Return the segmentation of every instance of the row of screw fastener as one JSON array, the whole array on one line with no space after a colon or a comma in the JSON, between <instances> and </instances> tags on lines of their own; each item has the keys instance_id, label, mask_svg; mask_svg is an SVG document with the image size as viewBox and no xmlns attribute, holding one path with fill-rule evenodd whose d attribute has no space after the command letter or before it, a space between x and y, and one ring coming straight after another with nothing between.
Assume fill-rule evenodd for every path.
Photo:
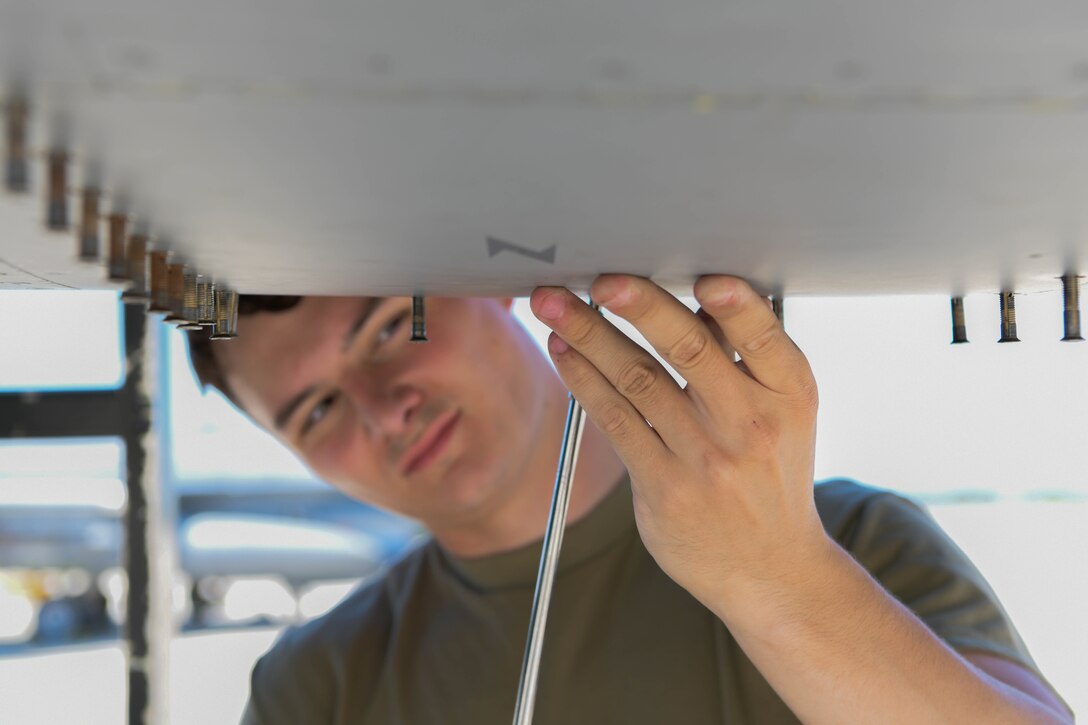
<instances>
[{"instance_id":1,"label":"row of screw fastener","mask_svg":"<svg viewBox=\"0 0 1088 725\"><path fill-rule=\"evenodd\" d=\"M24 99L17 97L7 103L6 114L6 157L4 183L7 190L14 193L26 193L29 188L29 161L27 149L27 122L29 114L28 105Z\"/></svg>"},{"instance_id":2,"label":"row of screw fastener","mask_svg":"<svg viewBox=\"0 0 1088 725\"><path fill-rule=\"evenodd\" d=\"M1085 341L1081 334L1079 302L1079 275L1068 273L1061 277L1063 288L1063 312L1064 334L1062 341L1066 342ZM1018 342L1014 291L1002 290L1000 294L1000 343ZM953 336L952 344L968 343L966 328L963 297L952 297L951 304Z\"/></svg>"},{"instance_id":3,"label":"row of screw fastener","mask_svg":"<svg viewBox=\"0 0 1088 725\"><path fill-rule=\"evenodd\" d=\"M151 261L150 312L167 312L164 322L175 324L181 330L196 331L213 327L213 339L224 339L236 336L237 312L237 294L214 283L208 276L199 274L181 261L170 263L167 251L155 250L149 254Z\"/></svg>"},{"instance_id":4,"label":"row of screw fastener","mask_svg":"<svg viewBox=\"0 0 1088 725\"><path fill-rule=\"evenodd\" d=\"M216 328L216 340L236 337L237 293L225 289L220 293L210 279L187 269L183 263L169 264L167 250L148 251L148 237L144 234L128 234L129 215L116 211L108 216L108 278L114 281L129 281L131 286L122 293L122 299L129 304L150 303L148 311L169 313L165 321L179 323L182 329ZM28 162L26 148L26 103L17 100L7 105L7 158L5 185L11 191L25 191L28 185ZM53 231L66 231L69 226L67 191L69 154L62 150L53 150L48 155L48 177L46 226ZM82 190L82 204L77 256L82 261L97 262L100 254L101 189L91 186ZM221 320L219 312L221 303L225 311ZM150 260L150 285L147 277Z\"/></svg>"}]
</instances>

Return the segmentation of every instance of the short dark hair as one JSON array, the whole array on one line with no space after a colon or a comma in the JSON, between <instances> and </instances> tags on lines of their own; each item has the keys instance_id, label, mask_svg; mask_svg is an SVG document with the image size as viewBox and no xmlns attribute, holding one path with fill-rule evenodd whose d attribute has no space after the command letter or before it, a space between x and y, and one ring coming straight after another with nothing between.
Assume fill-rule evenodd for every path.
<instances>
[{"instance_id":1,"label":"short dark hair","mask_svg":"<svg viewBox=\"0 0 1088 725\"><path fill-rule=\"evenodd\" d=\"M187 332L188 352L192 368L203 390L210 387L218 390L237 406L242 407L227 382L213 350L214 345L230 344L230 341L211 341L210 336L212 328L206 326L200 330ZM238 316L250 315L262 312L277 313L293 308L302 300L302 296L240 295L238 305Z\"/></svg>"}]
</instances>

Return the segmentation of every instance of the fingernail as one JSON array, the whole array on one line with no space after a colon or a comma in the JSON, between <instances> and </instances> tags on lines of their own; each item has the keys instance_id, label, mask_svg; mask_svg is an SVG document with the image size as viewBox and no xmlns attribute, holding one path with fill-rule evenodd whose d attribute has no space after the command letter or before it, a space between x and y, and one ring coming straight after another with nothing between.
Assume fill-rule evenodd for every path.
<instances>
[{"instance_id":1,"label":"fingernail","mask_svg":"<svg viewBox=\"0 0 1088 725\"><path fill-rule=\"evenodd\" d=\"M550 320L557 320L564 312L566 305L566 299L562 293L553 293L544 299L540 308L540 316Z\"/></svg>"},{"instance_id":2,"label":"fingernail","mask_svg":"<svg viewBox=\"0 0 1088 725\"><path fill-rule=\"evenodd\" d=\"M723 290L717 290L705 298L705 302L707 305L720 306L727 304L735 297L735 290L731 289L725 289Z\"/></svg>"},{"instance_id":3,"label":"fingernail","mask_svg":"<svg viewBox=\"0 0 1088 725\"><path fill-rule=\"evenodd\" d=\"M623 276L615 276L609 275L600 277L594 285L596 289L596 295L591 288L591 297L594 302L607 307L624 305L630 302L634 293L633 285L630 280Z\"/></svg>"},{"instance_id":4,"label":"fingernail","mask_svg":"<svg viewBox=\"0 0 1088 725\"><path fill-rule=\"evenodd\" d=\"M553 334L549 340L548 344L551 352L556 355L561 355L569 349L569 345L558 336Z\"/></svg>"}]
</instances>

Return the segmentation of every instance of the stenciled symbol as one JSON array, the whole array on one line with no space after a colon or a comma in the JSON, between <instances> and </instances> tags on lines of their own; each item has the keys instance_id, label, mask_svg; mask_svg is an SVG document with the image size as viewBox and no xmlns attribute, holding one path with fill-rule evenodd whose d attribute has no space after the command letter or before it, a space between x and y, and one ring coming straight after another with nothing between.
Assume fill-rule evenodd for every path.
<instances>
[{"instance_id":1,"label":"stenciled symbol","mask_svg":"<svg viewBox=\"0 0 1088 725\"><path fill-rule=\"evenodd\" d=\"M493 257L504 251L510 251L540 261L554 264L557 245L553 245L541 251L536 251L519 246L506 241L490 237L487 240L489 257Z\"/></svg>"}]
</instances>

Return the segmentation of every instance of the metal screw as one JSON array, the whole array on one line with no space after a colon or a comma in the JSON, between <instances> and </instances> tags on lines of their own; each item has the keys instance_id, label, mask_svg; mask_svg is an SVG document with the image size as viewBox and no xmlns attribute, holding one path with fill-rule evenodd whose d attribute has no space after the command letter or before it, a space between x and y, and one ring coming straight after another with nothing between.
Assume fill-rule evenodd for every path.
<instances>
[{"instance_id":1,"label":"metal screw","mask_svg":"<svg viewBox=\"0 0 1088 725\"><path fill-rule=\"evenodd\" d=\"M217 340L229 339L237 337L238 299L238 293L221 285L217 285L215 291L215 312L216 322L210 339Z\"/></svg>"},{"instance_id":2,"label":"metal screw","mask_svg":"<svg viewBox=\"0 0 1088 725\"><path fill-rule=\"evenodd\" d=\"M119 281L128 279L128 266L125 254L125 248L128 218L126 214L116 212L109 215L108 219L109 225L109 248L108 271L110 280Z\"/></svg>"},{"instance_id":3,"label":"metal screw","mask_svg":"<svg viewBox=\"0 0 1088 725\"><path fill-rule=\"evenodd\" d=\"M425 321L424 296L413 296L412 319L412 333L410 339L411 342L427 342Z\"/></svg>"},{"instance_id":4,"label":"metal screw","mask_svg":"<svg viewBox=\"0 0 1088 725\"><path fill-rule=\"evenodd\" d=\"M951 297L952 326L953 334L952 344L968 343L966 328L964 305L962 297Z\"/></svg>"},{"instance_id":5,"label":"metal screw","mask_svg":"<svg viewBox=\"0 0 1088 725\"><path fill-rule=\"evenodd\" d=\"M160 250L150 252L151 296L150 312L171 312L168 279L168 266L167 262L168 252Z\"/></svg>"},{"instance_id":6,"label":"metal screw","mask_svg":"<svg viewBox=\"0 0 1088 725\"><path fill-rule=\"evenodd\" d=\"M1064 307L1064 336L1061 341L1083 341L1080 328L1079 293L1078 275L1072 273L1068 273L1062 276Z\"/></svg>"},{"instance_id":7,"label":"metal screw","mask_svg":"<svg viewBox=\"0 0 1088 725\"><path fill-rule=\"evenodd\" d=\"M49 203L46 212L46 225L55 232L62 232L67 230L67 154L63 151L49 151Z\"/></svg>"},{"instance_id":8,"label":"metal screw","mask_svg":"<svg viewBox=\"0 0 1088 725\"><path fill-rule=\"evenodd\" d=\"M198 316L196 321L202 326L214 326L216 321L215 304L215 300L214 295L216 286L209 278L203 275L199 275L197 284L198 306Z\"/></svg>"},{"instance_id":9,"label":"metal screw","mask_svg":"<svg viewBox=\"0 0 1088 725\"><path fill-rule=\"evenodd\" d=\"M168 299L169 314L164 318L164 322L179 323L186 321L183 315L185 283L185 265L181 263L173 263L168 265L167 273Z\"/></svg>"},{"instance_id":10,"label":"metal screw","mask_svg":"<svg viewBox=\"0 0 1088 725\"><path fill-rule=\"evenodd\" d=\"M68 155L65 151L54 150L49 153L48 158L49 178L47 216L47 225L49 229L56 231L64 231L68 229L67 188L67 167Z\"/></svg>"},{"instance_id":11,"label":"metal screw","mask_svg":"<svg viewBox=\"0 0 1088 725\"><path fill-rule=\"evenodd\" d=\"M196 323L199 317L198 280L198 275L194 270L186 269L184 273L183 306L182 316L187 323Z\"/></svg>"},{"instance_id":12,"label":"metal screw","mask_svg":"<svg viewBox=\"0 0 1088 725\"><path fill-rule=\"evenodd\" d=\"M15 98L8 104L7 113L5 186L11 192L17 193L26 192L29 187L29 166L27 156L27 128L28 107L24 99Z\"/></svg>"},{"instance_id":13,"label":"metal screw","mask_svg":"<svg viewBox=\"0 0 1088 725\"><path fill-rule=\"evenodd\" d=\"M143 304L149 300L147 285L147 236L143 234L134 234L129 237L126 259L127 263L127 275L132 283L130 287L122 293L121 298L125 303L134 304Z\"/></svg>"},{"instance_id":14,"label":"metal screw","mask_svg":"<svg viewBox=\"0 0 1088 725\"><path fill-rule=\"evenodd\" d=\"M998 343L1020 342L1017 336L1014 297L1014 292L1005 290L1001 292L1000 297L1001 331L1001 338Z\"/></svg>"},{"instance_id":15,"label":"metal screw","mask_svg":"<svg viewBox=\"0 0 1088 725\"><path fill-rule=\"evenodd\" d=\"M778 295L771 296L772 309L774 314L780 323L784 325L784 301L782 297Z\"/></svg>"},{"instance_id":16,"label":"metal screw","mask_svg":"<svg viewBox=\"0 0 1088 725\"><path fill-rule=\"evenodd\" d=\"M92 262L97 262L99 255L99 205L100 193L98 189L92 187L83 189L82 196L82 212L78 256L81 261Z\"/></svg>"}]
</instances>

